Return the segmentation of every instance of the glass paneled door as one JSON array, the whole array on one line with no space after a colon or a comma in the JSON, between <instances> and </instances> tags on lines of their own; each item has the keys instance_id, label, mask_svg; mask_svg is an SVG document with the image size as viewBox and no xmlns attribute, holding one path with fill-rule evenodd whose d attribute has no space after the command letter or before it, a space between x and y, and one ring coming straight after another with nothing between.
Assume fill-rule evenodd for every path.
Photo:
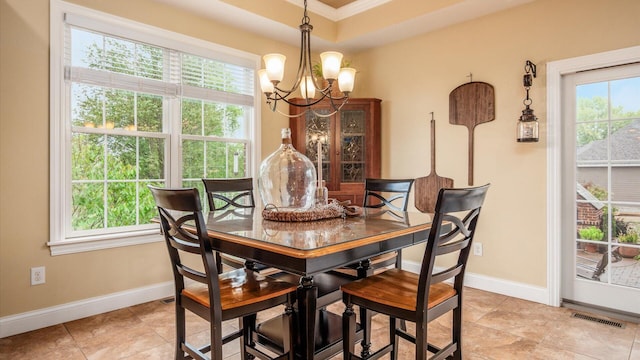
<instances>
[{"instance_id":1,"label":"glass paneled door","mask_svg":"<svg viewBox=\"0 0 640 360\"><path fill-rule=\"evenodd\" d=\"M563 222L562 259L563 265L562 296L564 300L607 308L628 313L640 314L640 76L640 63L572 74L565 77L563 92Z\"/></svg>"}]
</instances>

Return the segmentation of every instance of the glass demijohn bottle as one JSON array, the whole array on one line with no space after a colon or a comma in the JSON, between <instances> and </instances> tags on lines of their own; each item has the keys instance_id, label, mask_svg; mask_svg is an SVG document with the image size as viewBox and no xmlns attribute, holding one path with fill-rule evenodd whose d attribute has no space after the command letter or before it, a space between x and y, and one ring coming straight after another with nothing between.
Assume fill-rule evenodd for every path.
<instances>
[{"instance_id":1,"label":"glass demijohn bottle","mask_svg":"<svg viewBox=\"0 0 640 360\"><path fill-rule=\"evenodd\" d=\"M292 144L290 128L283 128L282 133L282 143L280 148L263 160L260 166L260 172L258 180L258 187L264 207L272 205L281 211L304 210L312 208L315 203L316 184L317 180L314 165L305 155L297 151Z\"/></svg>"}]
</instances>

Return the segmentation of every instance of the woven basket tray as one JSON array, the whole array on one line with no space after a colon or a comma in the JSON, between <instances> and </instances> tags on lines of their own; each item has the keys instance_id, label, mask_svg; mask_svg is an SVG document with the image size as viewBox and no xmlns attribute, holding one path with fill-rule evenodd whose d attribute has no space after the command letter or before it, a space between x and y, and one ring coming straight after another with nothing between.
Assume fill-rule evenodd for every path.
<instances>
[{"instance_id":1,"label":"woven basket tray","mask_svg":"<svg viewBox=\"0 0 640 360\"><path fill-rule=\"evenodd\" d=\"M335 218L344 216L344 208L337 203L331 203L321 207L317 207L307 210L280 210L272 205L267 205L262 212L262 215L264 219L275 221L290 222L301 222Z\"/></svg>"}]
</instances>

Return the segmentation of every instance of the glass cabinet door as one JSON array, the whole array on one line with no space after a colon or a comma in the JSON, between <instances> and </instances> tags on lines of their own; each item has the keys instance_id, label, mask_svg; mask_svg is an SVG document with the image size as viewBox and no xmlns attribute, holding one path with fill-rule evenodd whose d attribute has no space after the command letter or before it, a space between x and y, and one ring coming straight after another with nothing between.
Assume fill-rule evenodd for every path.
<instances>
[{"instance_id":1,"label":"glass cabinet door","mask_svg":"<svg viewBox=\"0 0 640 360\"><path fill-rule=\"evenodd\" d=\"M329 197L342 201L349 201L353 204L361 204L363 200L365 179L381 177L381 161L380 140L381 136L380 99L366 98L351 98L340 110L336 111L329 101L323 101L314 106L313 111L297 104L304 105L306 100L296 98L290 108L290 116L289 125L292 130L292 138L294 146L314 163L317 172L319 159L322 167L322 177L329 191Z\"/></svg>"},{"instance_id":2,"label":"glass cabinet door","mask_svg":"<svg viewBox=\"0 0 640 360\"><path fill-rule=\"evenodd\" d=\"M331 125L331 117L321 117L316 114L324 115L329 114L329 109L319 109L316 113L312 112L308 112L305 117L305 146L304 153L315 165L317 174L319 174L318 169L318 164L322 163L322 179L331 184L331 161L330 156L333 147L331 137L332 132ZM319 147L321 149L320 156L318 151ZM318 143L320 141L320 147Z\"/></svg>"},{"instance_id":3,"label":"glass cabinet door","mask_svg":"<svg viewBox=\"0 0 640 360\"><path fill-rule=\"evenodd\" d=\"M365 139L366 133L366 115L364 110L346 110L340 112L340 137L341 153L340 160L341 182L348 183L357 183L364 182L366 172L365 165L365 150L366 143Z\"/></svg>"}]
</instances>

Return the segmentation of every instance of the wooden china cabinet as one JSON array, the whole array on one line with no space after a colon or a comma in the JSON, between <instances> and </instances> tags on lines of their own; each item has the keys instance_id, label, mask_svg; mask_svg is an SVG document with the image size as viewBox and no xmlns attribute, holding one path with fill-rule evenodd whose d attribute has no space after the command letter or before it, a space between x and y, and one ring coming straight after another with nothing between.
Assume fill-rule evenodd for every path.
<instances>
[{"instance_id":1,"label":"wooden china cabinet","mask_svg":"<svg viewBox=\"0 0 640 360\"><path fill-rule=\"evenodd\" d=\"M381 173L381 146L380 142L381 132L380 99L368 98L351 98L339 111L334 114L330 104L326 100L314 106L314 111L308 111L305 115L290 118L290 125L293 145L299 151L305 154L315 165L317 172L318 160L318 139L322 139L322 176L329 191L329 198L334 198L340 201L350 200L352 204L361 206L363 202L364 190L364 182L366 178L379 178ZM307 108L290 105L290 115L301 115ZM293 99L294 103L304 104L304 99Z\"/></svg>"}]
</instances>

